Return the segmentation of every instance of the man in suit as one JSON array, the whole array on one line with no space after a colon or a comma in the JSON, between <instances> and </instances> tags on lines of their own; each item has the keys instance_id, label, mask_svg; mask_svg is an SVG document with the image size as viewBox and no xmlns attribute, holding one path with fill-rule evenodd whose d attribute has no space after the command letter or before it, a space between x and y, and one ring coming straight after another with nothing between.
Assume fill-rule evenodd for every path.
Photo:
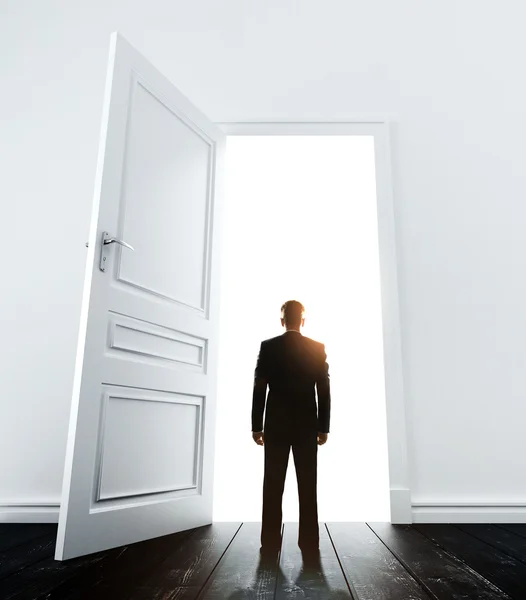
<instances>
[{"instance_id":1,"label":"man in suit","mask_svg":"<svg viewBox=\"0 0 526 600\"><path fill-rule=\"evenodd\" d=\"M278 551L281 545L282 499L289 455L292 448L299 494L299 531L298 544L303 552L316 553L319 547L319 537L317 503L317 458L318 446L326 443L329 431L330 413L330 387L328 367L324 345L303 335L300 330L305 321L303 305L299 301L292 300L284 303L281 309L281 324L287 329L283 335L262 341L255 371L252 408L252 435L256 444L264 446L264 472L261 541L261 553Z\"/></svg>"}]
</instances>

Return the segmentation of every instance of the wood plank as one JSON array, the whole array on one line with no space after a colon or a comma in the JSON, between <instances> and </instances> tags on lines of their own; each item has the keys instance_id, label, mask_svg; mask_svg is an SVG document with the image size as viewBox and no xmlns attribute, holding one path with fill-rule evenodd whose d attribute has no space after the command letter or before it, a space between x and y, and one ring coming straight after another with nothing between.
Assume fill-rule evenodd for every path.
<instances>
[{"instance_id":1,"label":"wood plank","mask_svg":"<svg viewBox=\"0 0 526 600\"><path fill-rule=\"evenodd\" d=\"M319 523L320 543L320 550L319 561L313 561L302 555L297 543L298 539L298 523L285 523L280 559L281 570L278 579L276 590L275 600L286 600L294 598L305 598L323 600L353 600L345 579L342 569L324 523Z\"/></svg>"},{"instance_id":2,"label":"wood plank","mask_svg":"<svg viewBox=\"0 0 526 600\"><path fill-rule=\"evenodd\" d=\"M389 523L368 523L371 528L404 566L429 592L438 598L475 598L479 600L497 600L510 599L508 595L491 583L481 575L470 568L458 558L440 547L417 530L415 525L393 525ZM460 530L450 527L454 532L461 534Z\"/></svg>"},{"instance_id":3,"label":"wood plank","mask_svg":"<svg viewBox=\"0 0 526 600\"><path fill-rule=\"evenodd\" d=\"M44 559L53 556L55 547L56 535L52 533L36 539L33 539L25 543L0 553L0 579L4 579L10 575Z\"/></svg>"},{"instance_id":4,"label":"wood plank","mask_svg":"<svg viewBox=\"0 0 526 600\"><path fill-rule=\"evenodd\" d=\"M103 559L107 553L99 553L85 557L81 557L67 561L55 561L52 556L10 576L6 579L0 581L0 599L5 600L35 600L50 591L62 582L90 565Z\"/></svg>"},{"instance_id":5,"label":"wood plank","mask_svg":"<svg viewBox=\"0 0 526 600\"><path fill-rule=\"evenodd\" d=\"M498 588L512 597L521 598L526 598L526 565L520 561L502 552L452 525L436 524L420 525L414 527L420 532L465 563Z\"/></svg>"},{"instance_id":6,"label":"wood plank","mask_svg":"<svg viewBox=\"0 0 526 600\"><path fill-rule=\"evenodd\" d=\"M8 531L11 526L15 524L7 523L0 523L0 534L1 536L4 532Z\"/></svg>"},{"instance_id":7,"label":"wood plank","mask_svg":"<svg viewBox=\"0 0 526 600\"><path fill-rule=\"evenodd\" d=\"M498 549L504 553L515 558L521 562L526 563L526 538L491 524L464 524L455 526L461 529L461 530Z\"/></svg>"},{"instance_id":8,"label":"wood plank","mask_svg":"<svg viewBox=\"0 0 526 600\"><path fill-rule=\"evenodd\" d=\"M192 534L193 530L188 530L183 532L152 539L111 550L102 560L95 563L74 577L66 580L45 595L46 600L66 600L101 599L129 598L135 589L143 580L149 576L152 569L165 560L166 556L182 545L184 541Z\"/></svg>"},{"instance_id":9,"label":"wood plank","mask_svg":"<svg viewBox=\"0 0 526 600\"><path fill-rule=\"evenodd\" d=\"M152 570L150 577L140 584L129 598L133 600L149 600L155 598L186 600L192 600L196 598L241 526L241 523L216 523L212 525L197 528L189 537L160 564Z\"/></svg>"},{"instance_id":10,"label":"wood plank","mask_svg":"<svg viewBox=\"0 0 526 600\"><path fill-rule=\"evenodd\" d=\"M273 561L262 559L259 550L261 525L259 521L249 523L243 523L231 544L228 548L199 596L199 600L273 600L279 568L278 563L279 554Z\"/></svg>"},{"instance_id":11,"label":"wood plank","mask_svg":"<svg viewBox=\"0 0 526 600\"><path fill-rule=\"evenodd\" d=\"M522 537L526 537L526 524L496 524L496 526L504 529Z\"/></svg>"},{"instance_id":12,"label":"wood plank","mask_svg":"<svg viewBox=\"0 0 526 600\"><path fill-rule=\"evenodd\" d=\"M85 557L61 562L52 560L46 562L42 571L37 574L39 586L38 595L35 591L34 600L42 598L51 599L78 597L84 588L91 589L105 576L110 578L119 558L129 547L124 546Z\"/></svg>"},{"instance_id":13,"label":"wood plank","mask_svg":"<svg viewBox=\"0 0 526 600\"><path fill-rule=\"evenodd\" d=\"M416 579L412 577L365 523L350 522L348 523L327 523L328 533L334 545L355 600L429 600L431 596L424 590Z\"/></svg>"},{"instance_id":14,"label":"wood plank","mask_svg":"<svg viewBox=\"0 0 526 600\"><path fill-rule=\"evenodd\" d=\"M0 537L0 552L3 552L32 540L47 535L54 534L56 538L58 525L54 524L3 524L6 526L1 530Z\"/></svg>"}]
</instances>

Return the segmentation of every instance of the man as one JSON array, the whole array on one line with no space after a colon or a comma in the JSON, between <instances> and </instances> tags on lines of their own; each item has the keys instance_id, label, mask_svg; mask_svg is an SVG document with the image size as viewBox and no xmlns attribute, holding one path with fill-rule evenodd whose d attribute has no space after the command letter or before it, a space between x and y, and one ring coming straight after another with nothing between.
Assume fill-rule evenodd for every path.
<instances>
[{"instance_id":1,"label":"man","mask_svg":"<svg viewBox=\"0 0 526 600\"><path fill-rule=\"evenodd\" d=\"M282 335L262 342L255 371L252 410L252 435L256 444L264 446L264 469L261 553L273 553L281 547L282 499L290 451L292 447L299 495L299 531L298 544L302 551L310 554L318 552L319 540L317 501L317 446L326 443L329 431L330 413L330 387L328 367L324 345L303 335L300 331L305 322L303 305L299 301L291 300L281 306L281 324L287 329ZM316 406L316 387L318 402ZM263 427L265 405L265 422Z\"/></svg>"}]
</instances>

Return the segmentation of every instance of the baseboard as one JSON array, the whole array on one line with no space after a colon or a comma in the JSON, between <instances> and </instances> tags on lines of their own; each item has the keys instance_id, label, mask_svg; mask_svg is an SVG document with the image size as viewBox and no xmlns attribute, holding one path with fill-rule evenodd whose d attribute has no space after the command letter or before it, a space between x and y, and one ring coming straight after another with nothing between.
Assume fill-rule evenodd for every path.
<instances>
[{"instance_id":1,"label":"baseboard","mask_svg":"<svg viewBox=\"0 0 526 600\"><path fill-rule=\"evenodd\" d=\"M411 501L411 496L409 488L390 488L390 521L394 524L409 524L412 522Z\"/></svg>"},{"instance_id":2,"label":"baseboard","mask_svg":"<svg viewBox=\"0 0 526 600\"><path fill-rule=\"evenodd\" d=\"M429 503L425 502L412 502L412 523L419 523L526 523L526 503L512 503L452 502Z\"/></svg>"},{"instance_id":3,"label":"baseboard","mask_svg":"<svg viewBox=\"0 0 526 600\"><path fill-rule=\"evenodd\" d=\"M19 504L0 504L0 523L58 523L60 503L21 503Z\"/></svg>"},{"instance_id":4,"label":"baseboard","mask_svg":"<svg viewBox=\"0 0 526 600\"><path fill-rule=\"evenodd\" d=\"M391 523L396 524L423 523L526 523L526 503L468 503L464 502L450 503L444 502L430 503L418 502L410 503L410 491L405 489L391 489ZM56 503L21 503L17 504L0 504L0 523L58 523L60 504Z\"/></svg>"}]
</instances>

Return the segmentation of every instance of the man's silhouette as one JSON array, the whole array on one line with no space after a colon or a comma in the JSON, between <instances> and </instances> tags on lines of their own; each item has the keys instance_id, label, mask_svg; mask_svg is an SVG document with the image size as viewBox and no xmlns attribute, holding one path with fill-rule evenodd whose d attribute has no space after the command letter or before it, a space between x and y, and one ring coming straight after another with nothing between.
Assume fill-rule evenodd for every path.
<instances>
[{"instance_id":1,"label":"man's silhouette","mask_svg":"<svg viewBox=\"0 0 526 600\"><path fill-rule=\"evenodd\" d=\"M291 300L282 305L281 322L287 331L282 335L262 342L255 371L252 410L252 434L255 442L265 449L261 543L261 552L278 550L281 544L282 499L289 456L292 447L299 494L299 529L298 544L304 552L318 551L319 543L317 500L317 447L327 441L330 419L330 388L328 367L324 345L301 334L300 330L304 323L304 307L299 301ZM315 388L318 396L317 406ZM263 427L265 405L265 422Z\"/></svg>"}]
</instances>

